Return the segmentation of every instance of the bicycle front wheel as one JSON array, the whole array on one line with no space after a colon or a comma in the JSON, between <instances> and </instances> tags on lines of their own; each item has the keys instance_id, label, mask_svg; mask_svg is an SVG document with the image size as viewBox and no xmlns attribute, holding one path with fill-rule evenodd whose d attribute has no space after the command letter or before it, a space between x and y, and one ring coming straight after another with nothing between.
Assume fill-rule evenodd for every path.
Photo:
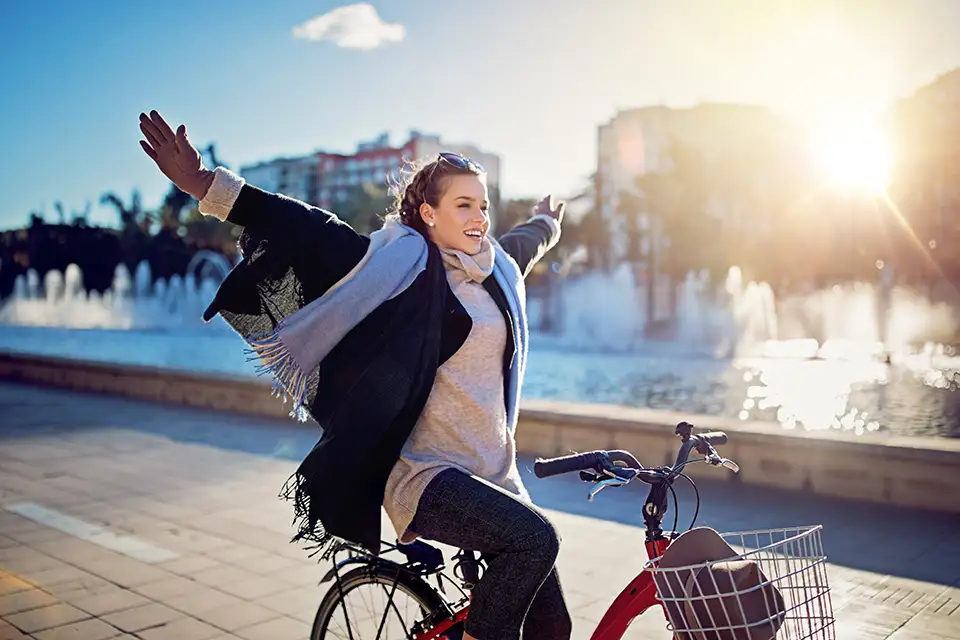
<instances>
[{"instance_id":1,"label":"bicycle front wheel","mask_svg":"<svg viewBox=\"0 0 960 640\"><path fill-rule=\"evenodd\" d=\"M444 603L438 593L422 580L390 566L365 565L351 570L341 576L339 586L335 583L325 595L317 611L311 634L311 640L393 640L406 640L414 634L428 617L443 610Z\"/></svg>"}]
</instances>

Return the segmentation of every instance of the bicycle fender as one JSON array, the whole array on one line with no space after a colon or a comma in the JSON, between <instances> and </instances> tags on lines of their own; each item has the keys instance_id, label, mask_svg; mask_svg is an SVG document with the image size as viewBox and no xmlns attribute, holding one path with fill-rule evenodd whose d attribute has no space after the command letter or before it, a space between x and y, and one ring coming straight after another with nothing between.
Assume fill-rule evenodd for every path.
<instances>
[{"instance_id":1,"label":"bicycle fender","mask_svg":"<svg viewBox=\"0 0 960 640\"><path fill-rule=\"evenodd\" d=\"M403 565L384 559L377 559L373 561L368 557L361 556L348 558L337 563L324 575L318 584L323 584L331 580L344 568L350 565L367 565L373 567L386 567L406 573L410 573Z\"/></svg>"}]
</instances>

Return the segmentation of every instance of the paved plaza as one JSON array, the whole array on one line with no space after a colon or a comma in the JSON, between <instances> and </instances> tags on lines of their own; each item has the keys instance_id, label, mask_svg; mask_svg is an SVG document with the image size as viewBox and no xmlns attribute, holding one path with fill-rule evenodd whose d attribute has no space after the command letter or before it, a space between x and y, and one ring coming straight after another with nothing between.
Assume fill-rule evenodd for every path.
<instances>
[{"instance_id":1,"label":"paved plaza","mask_svg":"<svg viewBox=\"0 0 960 640\"><path fill-rule=\"evenodd\" d=\"M0 640L23 638L105 640L111 638L194 640L298 640L307 637L317 604L328 585L317 584L325 569L289 541L291 508L276 497L280 487L316 440L317 431L294 423L0 383ZM724 531L822 523L837 621L836 636L842 640L960 640L960 516L834 500L701 480L702 505L699 522ZM524 456L522 466L533 499L547 510L564 536L559 567L574 621L574 638L586 639L616 594L642 566L642 486L606 490L592 504L585 501L589 487L572 477L538 480L531 474L532 460ZM649 612L634 622L628 638L669 639L661 613ZM681 493L681 527L692 514L689 490Z\"/></svg>"}]
</instances>

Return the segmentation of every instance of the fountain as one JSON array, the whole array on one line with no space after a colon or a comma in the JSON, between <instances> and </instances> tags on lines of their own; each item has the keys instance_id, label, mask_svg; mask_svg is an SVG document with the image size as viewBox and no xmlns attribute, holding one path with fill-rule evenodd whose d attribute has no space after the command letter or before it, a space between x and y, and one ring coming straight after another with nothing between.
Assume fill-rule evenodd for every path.
<instances>
[{"instance_id":1,"label":"fountain","mask_svg":"<svg viewBox=\"0 0 960 640\"><path fill-rule=\"evenodd\" d=\"M63 273L52 269L44 275L42 288L38 273L32 269L16 277L12 296L0 308L0 324L91 329L146 329L201 326L203 309L213 298L219 284L230 270L230 263L221 255L207 251L198 253L190 263L186 277L175 274L167 281L160 277L154 281L149 263L143 260L137 265L132 276L125 264L117 264L110 289L101 294L96 291L87 292L84 287L82 270L75 264L70 264Z\"/></svg>"},{"instance_id":2,"label":"fountain","mask_svg":"<svg viewBox=\"0 0 960 640\"><path fill-rule=\"evenodd\" d=\"M555 282L553 295L561 298L550 306L562 310L550 336L539 337L540 343L560 348L609 351L661 350L688 355L845 358L884 357L891 352L921 346L927 341L950 342L956 326L960 326L960 305L947 295L935 301L906 287L896 286L881 272L880 282L837 285L814 291L786 294L777 299L768 282L745 281L741 269L731 267L721 287L712 287L707 272L690 271L682 282L675 284L661 280L654 284L655 319L667 316L668 287L676 286L676 311L670 340L644 340L643 326L647 319L648 281L637 284L629 265L623 264L610 273L592 272ZM539 299L530 301L530 323L535 329L545 308Z\"/></svg>"}]
</instances>

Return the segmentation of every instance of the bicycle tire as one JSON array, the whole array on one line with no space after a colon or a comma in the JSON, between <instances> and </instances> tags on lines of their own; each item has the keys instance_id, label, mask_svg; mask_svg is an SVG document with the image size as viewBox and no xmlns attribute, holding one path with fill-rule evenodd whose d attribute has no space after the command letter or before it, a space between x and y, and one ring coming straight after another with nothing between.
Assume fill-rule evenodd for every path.
<instances>
[{"instance_id":1,"label":"bicycle tire","mask_svg":"<svg viewBox=\"0 0 960 640\"><path fill-rule=\"evenodd\" d=\"M423 580L400 570L398 579L397 568L387 565L365 565L352 569L340 577L340 587L335 582L325 595L318 608L311 631L311 640L326 640L327 629L331 619L341 602L341 593L344 597L351 591L363 585L379 584L391 589L396 582L396 588L415 600L420 606L422 611L431 613L442 610L446 605L441 596Z\"/></svg>"}]
</instances>

